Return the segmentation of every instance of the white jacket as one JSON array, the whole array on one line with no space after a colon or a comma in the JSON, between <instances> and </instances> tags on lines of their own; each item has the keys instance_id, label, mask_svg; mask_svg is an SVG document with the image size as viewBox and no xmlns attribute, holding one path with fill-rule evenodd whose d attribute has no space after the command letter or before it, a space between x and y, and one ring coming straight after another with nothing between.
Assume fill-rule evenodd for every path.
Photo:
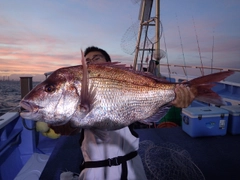
<instances>
[{"instance_id":1,"label":"white jacket","mask_svg":"<svg viewBox=\"0 0 240 180\"><path fill-rule=\"evenodd\" d=\"M85 162L88 161L98 161L119 156L123 156L131 152L138 150L139 146L139 139L137 133L129 128L130 127L126 127L119 130L109 131L109 142L104 142L99 138L90 130L84 130L84 137L81 146L83 157ZM107 167L87 168L83 169L80 174L79 177L80 180L120 180L121 175L122 171L122 165L118 165L116 166ZM130 180L147 180L140 156L138 155L132 159L127 161L127 168L128 172L127 179Z\"/></svg>"}]
</instances>

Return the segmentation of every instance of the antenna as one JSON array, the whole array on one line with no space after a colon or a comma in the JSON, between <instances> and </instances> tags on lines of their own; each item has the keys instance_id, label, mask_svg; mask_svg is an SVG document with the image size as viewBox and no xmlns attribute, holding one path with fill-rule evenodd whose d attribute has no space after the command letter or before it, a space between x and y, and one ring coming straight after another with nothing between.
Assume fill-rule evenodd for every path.
<instances>
[{"instance_id":1,"label":"antenna","mask_svg":"<svg viewBox=\"0 0 240 180\"><path fill-rule=\"evenodd\" d=\"M169 75L169 79L171 79L171 73L170 69L168 56L167 53L167 49L166 40L164 32L163 31L163 36L165 49L167 62L167 66Z\"/></svg>"},{"instance_id":2,"label":"antenna","mask_svg":"<svg viewBox=\"0 0 240 180\"><path fill-rule=\"evenodd\" d=\"M211 73L214 73L212 72L213 70L213 60L214 46L214 29L213 31L213 42L212 49L212 53L211 66Z\"/></svg>"},{"instance_id":3,"label":"antenna","mask_svg":"<svg viewBox=\"0 0 240 180\"><path fill-rule=\"evenodd\" d=\"M180 29L178 21L178 17L176 13L177 25L179 34L181 47L182 51L183 58L184 64L183 70L185 75L187 78L188 79L186 68L186 64L185 57L184 53L182 40L181 36Z\"/></svg>"},{"instance_id":4,"label":"antenna","mask_svg":"<svg viewBox=\"0 0 240 180\"><path fill-rule=\"evenodd\" d=\"M196 29L195 22L193 17L192 15L192 19L193 23L196 36L196 38L198 46L198 50L200 58L201 66L200 70L203 77L204 73L203 64L201 54L199 43Z\"/></svg>"}]
</instances>

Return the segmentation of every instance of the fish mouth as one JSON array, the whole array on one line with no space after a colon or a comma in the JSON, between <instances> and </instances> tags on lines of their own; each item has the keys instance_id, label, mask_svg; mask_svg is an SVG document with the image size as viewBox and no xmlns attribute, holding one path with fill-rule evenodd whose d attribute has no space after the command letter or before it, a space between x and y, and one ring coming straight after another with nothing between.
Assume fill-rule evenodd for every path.
<instances>
[{"instance_id":1,"label":"fish mouth","mask_svg":"<svg viewBox=\"0 0 240 180\"><path fill-rule=\"evenodd\" d=\"M25 109L25 110L20 113L21 117L28 119L32 117L38 113L39 109L41 109L40 106L39 106L34 103L26 101L27 100L23 100L21 101L20 102L20 106Z\"/></svg>"}]
</instances>

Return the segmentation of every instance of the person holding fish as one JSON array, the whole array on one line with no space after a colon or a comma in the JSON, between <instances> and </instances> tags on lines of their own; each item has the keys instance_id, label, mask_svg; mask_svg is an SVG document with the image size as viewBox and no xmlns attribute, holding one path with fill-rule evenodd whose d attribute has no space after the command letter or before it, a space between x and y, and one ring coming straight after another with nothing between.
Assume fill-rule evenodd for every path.
<instances>
[{"instance_id":1,"label":"person holding fish","mask_svg":"<svg viewBox=\"0 0 240 180\"><path fill-rule=\"evenodd\" d=\"M82 153L84 158L84 162L81 166L81 172L79 176L79 179L126 179L145 180L147 179L145 173L141 160L141 159L137 153L139 146L139 138L137 133L133 129L131 125L130 126L124 127L118 130L111 131L105 132L107 131L95 131L87 129L82 129L80 142ZM107 52L97 47L92 46L87 48L84 53L84 56L87 64L111 62L111 59ZM176 106L181 107L185 107L189 105L192 100L194 99L194 95L186 88L182 85L178 85L175 90L177 94L177 98L171 103ZM188 99L181 98L188 93ZM100 135L105 133L104 138ZM69 176L69 172L66 172L65 175L68 174ZM71 177L74 174L70 174ZM63 172L62 176L64 176Z\"/></svg>"},{"instance_id":2,"label":"person holding fish","mask_svg":"<svg viewBox=\"0 0 240 180\"><path fill-rule=\"evenodd\" d=\"M46 122L57 133L68 135L79 133L82 128L80 144L84 161L81 168L79 179L98 179L102 180L125 179L130 179L143 180L147 179L144 170L141 160L137 152L139 145L139 139L137 134L130 126L135 122L141 122L146 124L159 121L168 112L169 108L173 105L177 107L186 107L191 103L194 98L208 103L221 104L221 97L211 90L213 86L213 82L220 81L234 73L230 71L221 72L200 77L181 84L175 83L171 83L148 74L134 71L118 63L112 63L110 58L106 51L96 47L90 47L85 50L84 55L86 61L82 59L82 65L61 68L53 72L46 80L39 84L26 95L20 102L21 107L27 110L20 113L22 118ZM70 174L63 173L60 178L73 178L74 173Z\"/></svg>"},{"instance_id":3,"label":"person holding fish","mask_svg":"<svg viewBox=\"0 0 240 180\"><path fill-rule=\"evenodd\" d=\"M131 126L127 126L120 129L119 130L98 132L87 129L83 129L81 133L81 137L80 142L82 153L84 158L84 162L81 166L82 169L78 179L107 179L111 180L116 179L130 179L143 180L147 179L145 173L140 157L137 152L139 145L139 139L138 135ZM92 46L87 48L84 53L87 64L111 62L111 59L107 52L97 47ZM100 133L106 133L102 139Z\"/></svg>"}]
</instances>

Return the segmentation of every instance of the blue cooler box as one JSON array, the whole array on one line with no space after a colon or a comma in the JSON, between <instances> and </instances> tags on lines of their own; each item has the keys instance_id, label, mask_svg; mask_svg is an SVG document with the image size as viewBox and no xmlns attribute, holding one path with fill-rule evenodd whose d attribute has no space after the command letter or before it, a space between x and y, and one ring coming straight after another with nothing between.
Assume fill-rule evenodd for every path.
<instances>
[{"instance_id":1,"label":"blue cooler box","mask_svg":"<svg viewBox=\"0 0 240 180\"><path fill-rule=\"evenodd\" d=\"M229 112L227 110L212 106L207 106L209 107L190 107L182 109L182 127L183 131L184 131L192 137L210 136L225 135L226 135L227 129Z\"/></svg>"},{"instance_id":2,"label":"blue cooler box","mask_svg":"<svg viewBox=\"0 0 240 180\"><path fill-rule=\"evenodd\" d=\"M235 105L231 106L222 106L221 108L228 110L229 112L228 126L227 131L232 134L234 135L236 134L240 134L240 105Z\"/></svg>"}]
</instances>

